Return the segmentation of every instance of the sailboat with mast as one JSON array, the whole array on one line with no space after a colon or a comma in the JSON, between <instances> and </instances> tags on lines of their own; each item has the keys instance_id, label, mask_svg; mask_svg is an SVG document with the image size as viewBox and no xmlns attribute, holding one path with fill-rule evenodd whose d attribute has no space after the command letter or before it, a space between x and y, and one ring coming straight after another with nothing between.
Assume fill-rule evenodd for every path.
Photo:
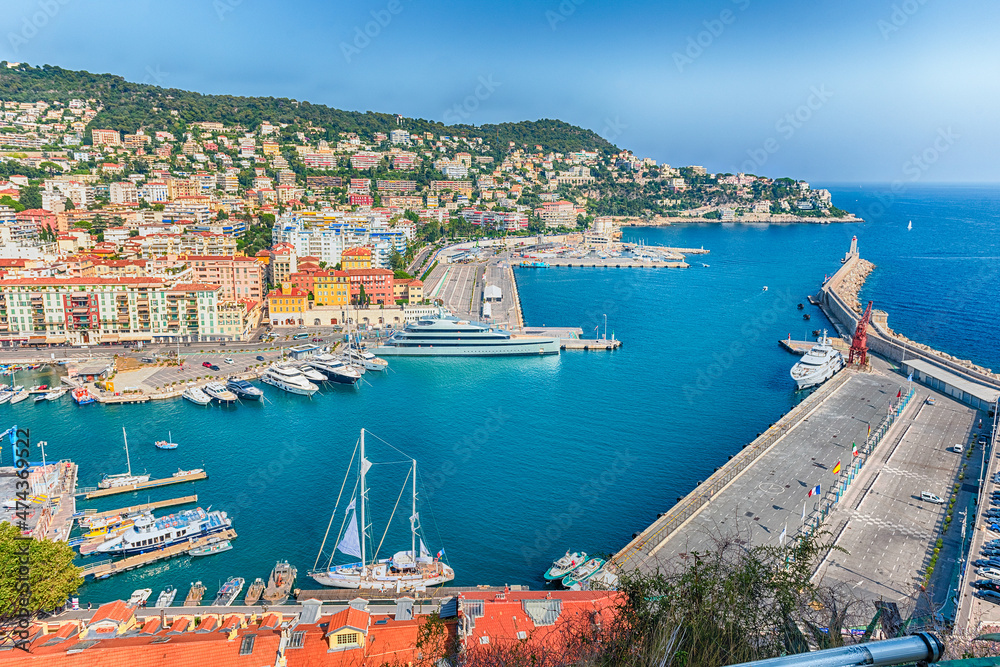
<instances>
[{"instance_id":1,"label":"sailboat with mast","mask_svg":"<svg viewBox=\"0 0 1000 667\"><path fill-rule=\"evenodd\" d=\"M127 435L123 426L124 447L126 455L128 469L126 473L113 474L106 474L98 484L98 488L103 489L122 487L148 481L150 477L148 474L136 475L132 474L129 452L127 442Z\"/></svg>"},{"instance_id":2,"label":"sailboat with mast","mask_svg":"<svg viewBox=\"0 0 1000 667\"><path fill-rule=\"evenodd\" d=\"M412 476L412 499L410 522L411 550L397 552L390 558L378 559L377 547L374 554L368 549L369 527L365 504L370 504L367 497L366 474L372 464L365 456L365 429L361 429L359 444L358 481L355 494L346 508L336 548L330 557L325 568L317 569L333 520L337 513L335 508L313 569L307 574L322 586L352 589L368 589L386 591L422 590L454 580L454 570L441 560L443 549L432 557L426 548L420 534L416 481L417 463L413 458L401 496ZM362 561L339 565L331 564L337 551L350 556L359 557ZM353 454L341 490L341 495L354 463Z\"/></svg>"}]
</instances>

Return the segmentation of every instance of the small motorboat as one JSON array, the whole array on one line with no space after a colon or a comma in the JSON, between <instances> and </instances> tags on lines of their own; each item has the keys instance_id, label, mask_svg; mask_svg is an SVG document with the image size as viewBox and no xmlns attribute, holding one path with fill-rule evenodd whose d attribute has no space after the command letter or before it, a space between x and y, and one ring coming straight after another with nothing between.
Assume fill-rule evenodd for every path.
<instances>
[{"instance_id":1,"label":"small motorboat","mask_svg":"<svg viewBox=\"0 0 1000 667\"><path fill-rule=\"evenodd\" d=\"M151 588L135 589L127 603L132 606L141 606L146 602L152 593Z\"/></svg>"},{"instance_id":2,"label":"small motorboat","mask_svg":"<svg viewBox=\"0 0 1000 667\"><path fill-rule=\"evenodd\" d=\"M168 430L168 440L155 441L155 447L159 449L166 450L172 450L178 448L178 443L172 441L172 435Z\"/></svg>"},{"instance_id":3,"label":"small motorboat","mask_svg":"<svg viewBox=\"0 0 1000 667\"><path fill-rule=\"evenodd\" d=\"M204 470L199 468L199 469L184 470L180 469L175 473L172 474L172 477L181 477L200 473L204 473Z\"/></svg>"},{"instance_id":4,"label":"small motorboat","mask_svg":"<svg viewBox=\"0 0 1000 667\"><path fill-rule=\"evenodd\" d=\"M85 387L77 387L71 390L71 397L76 404L81 405L92 403L95 401L94 396L90 394L89 390Z\"/></svg>"},{"instance_id":5,"label":"small motorboat","mask_svg":"<svg viewBox=\"0 0 1000 667\"><path fill-rule=\"evenodd\" d=\"M224 384L220 382L210 382L204 386L204 392L213 399L223 404L229 404L237 402L237 395L228 390Z\"/></svg>"},{"instance_id":6,"label":"small motorboat","mask_svg":"<svg viewBox=\"0 0 1000 667\"><path fill-rule=\"evenodd\" d=\"M768 287L767 286L763 286L762 291L764 292L768 291Z\"/></svg>"},{"instance_id":7,"label":"small motorboat","mask_svg":"<svg viewBox=\"0 0 1000 667\"><path fill-rule=\"evenodd\" d=\"M194 386L190 386L182 392L182 397L187 400L199 405L209 405L212 400L201 388Z\"/></svg>"},{"instance_id":8,"label":"small motorboat","mask_svg":"<svg viewBox=\"0 0 1000 667\"><path fill-rule=\"evenodd\" d=\"M265 587L265 583L262 578L257 577L249 588L245 598L245 605L255 605L261 597Z\"/></svg>"},{"instance_id":9,"label":"small motorboat","mask_svg":"<svg viewBox=\"0 0 1000 667\"><path fill-rule=\"evenodd\" d=\"M172 586L167 586L159 595L153 608L166 608L171 606L177 594L177 589Z\"/></svg>"},{"instance_id":10,"label":"small motorboat","mask_svg":"<svg viewBox=\"0 0 1000 667\"><path fill-rule=\"evenodd\" d=\"M803 320L807 321L811 319L811 318L810 314L806 313L807 314L803 314Z\"/></svg>"},{"instance_id":11,"label":"small motorboat","mask_svg":"<svg viewBox=\"0 0 1000 667\"><path fill-rule=\"evenodd\" d=\"M605 563L603 559L595 557L590 559L575 569L562 579L562 585L568 588L581 584L594 575L602 568Z\"/></svg>"},{"instance_id":12,"label":"small motorboat","mask_svg":"<svg viewBox=\"0 0 1000 667\"><path fill-rule=\"evenodd\" d=\"M193 557L206 556L224 552L232 549L231 541L215 539L204 545L192 548L187 553Z\"/></svg>"},{"instance_id":13,"label":"small motorboat","mask_svg":"<svg viewBox=\"0 0 1000 667\"><path fill-rule=\"evenodd\" d=\"M68 388L57 388L50 391L43 395L46 400L53 401L58 399L68 393Z\"/></svg>"},{"instance_id":14,"label":"small motorboat","mask_svg":"<svg viewBox=\"0 0 1000 667\"><path fill-rule=\"evenodd\" d=\"M804 304L800 303L797 304L797 309L799 310L803 310L804 308Z\"/></svg>"},{"instance_id":15,"label":"small motorboat","mask_svg":"<svg viewBox=\"0 0 1000 667\"><path fill-rule=\"evenodd\" d=\"M544 575L544 578L551 581L561 579L588 560L586 552L576 552L570 553L568 550L564 556L556 560Z\"/></svg>"}]
</instances>

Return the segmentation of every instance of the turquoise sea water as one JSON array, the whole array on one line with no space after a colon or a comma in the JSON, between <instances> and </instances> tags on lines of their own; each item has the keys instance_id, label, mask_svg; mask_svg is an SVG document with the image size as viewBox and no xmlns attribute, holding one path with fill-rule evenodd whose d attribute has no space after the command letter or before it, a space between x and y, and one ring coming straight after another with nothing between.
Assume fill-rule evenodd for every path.
<instances>
[{"instance_id":1,"label":"turquoise sea water","mask_svg":"<svg viewBox=\"0 0 1000 667\"><path fill-rule=\"evenodd\" d=\"M101 510L197 492L200 506L228 511L239 535L231 552L200 559L175 559L85 586L80 599L95 602L128 595L134 588L173 585L185 592L190 581L201 580L211 589L229 576L266 577L276 559L288 559L300 569L300 586L313 587L303 574L312 567L361 426L405 452L405 456L369 437L369 459L381 463L369 473L376 545L401 490L410 456L419 460L421 491L420 513L428 549L444 548L460 585L518 583L539 587L549 562L568 548L611 554L799 400L787 372L796 359L778 347L778 339L830 326L805 299L838 264L855 233L864 255L878 265L863 294L890 312L890 325L913 338L1000 368L995 336L998 306L992 294L998 257L1000 194L997 189L922 187L897 195L886 211L859 225L712 225L626 230L626 239L712 250L686 270L568 269L519 270L518 279L526 320L533 325L605 327L626 343L618 353L569 351L557 357L517 359L395 359L388 375L366 374L370 387L329 387L311 400L264 388L270 403L204 409L179 399L140 406L74 406L67 397L58 404L0 406L0 418L31 429L33 440L48 440L48 459L69 458L79 463L81 486L94 486L102 473L124 471L121 428L127 427L133 468L160 478L182 468L205 467L209 480L81 504ZM890 192L881 187L832 186L835 204L863 215ZM406 494L380 554L409 548ZM162 452L152 446L170 430L180 449Z\"/></svg>"}]
</instances>

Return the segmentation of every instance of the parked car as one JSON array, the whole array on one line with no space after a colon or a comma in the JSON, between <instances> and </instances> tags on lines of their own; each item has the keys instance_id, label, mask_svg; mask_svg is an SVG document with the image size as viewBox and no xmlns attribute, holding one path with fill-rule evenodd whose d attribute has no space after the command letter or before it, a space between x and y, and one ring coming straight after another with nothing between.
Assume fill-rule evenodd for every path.
<instances>
[{"instance_id":1,"label":"parked car","mask_svg":"<svg viewBox=\"0 0 1000 667\"><path fill-rule=\"evenodd\" d=\"M235 363L233 359L228 357L224 359L224 362L231 365Z\"/></svg>"},{"instance_id":2,"label":"parked car","mask_svg":"<svg viewBox=\"0 0 1000 667\"><path fill-rule=\"evenodd\" d=\"M976 570L976 574L981 577L992 580L1000 581L1000 568L992 567L982 567Z\"/></svg>"},{"instance_id":3,"label":"parked car","mask_svg":"<svg viewBox=\"0 0 1000 667\"><path fill-rule=\"evenodd\" d=\"M933 398L930 397L926 399L926 403L929 405L934 405L936 404L936 400Z\"/></svg>"},{"instance_id":4,"label":"parked car","mask_svg":"<svg viewBox=\"0 0 1000 667\"><path fill-rule=\"evenodd\" d=\"M202 366L207 368L211 368L212 367L212 363L207 361L202 363Z\"/></svg>"},{"instance_id":5,"label":"parked car","mask_svg":"<svg viewBox=\"0 0 1000 667\"><path fill-rule=\"evenodd\" d=\"M981 559L983 558L975 560L973 564L977 567L987 568L990 567L1000 567L1000 560L996 559Z\"/></svg>"},{"instance_id":6,"label":"parked car","mask_svg":"<svg viewBox=\"0 0 1000 667\"><path fill-rule=\"evenodd\" d=\"M261 361L265 361L265 359L263 356L259 355L257 355L256 358L256 360Z\"/></svg>"},{"instance_id":7,"label":"parked car","mask_svg":"<svg viewBox=\"0 0 1000 667\"><path fill-rule=\"evenodd\" d=\"M974 593L975 596L989 602L1000 605L1000 592L987 589L985 590L980 590Z\"/></svg>"},{"instance_id":8,"label":"parked car","mask_svg":"<svg viewBox=\"0 0 1000 667\"><path fill-rule=\"evenodd\" d=\"M962 454L964 451L963 445L959 444L955 444L952 448L952 451L956 453Z\"/></svg>"},{"instance_id":9,"label":"parked car","mask_svg":"<svg viewBox=\"0 0 1000 667\"><path fill-rule=\"evenodd\" d=\"M946 502L941 497L935 494L925 491L920 494L921 500L935 504L943 504Z\"/></svg>"},{"instance_id":10,"label":"parked car","mask_svg":"<svg viewBox=\"0 0 1000 667\"><path fill-rule=\"evenodd\" d=\"M210 364L209 368L213 371L219 371L220 369L220 367L214 364Z\"/></svg>"},{"instance_id":11,"label":"parked car","mask_svg":"<svg viewBox=\"0 0 1000 667\"><path fill-rule=\"evenodd\" d=\"M980 589L995 590L1000 591L1000 582L995 581L987 579L983 579L979 580L973 581L970 585L975 588Z\"/></svg>"}]
</instances>

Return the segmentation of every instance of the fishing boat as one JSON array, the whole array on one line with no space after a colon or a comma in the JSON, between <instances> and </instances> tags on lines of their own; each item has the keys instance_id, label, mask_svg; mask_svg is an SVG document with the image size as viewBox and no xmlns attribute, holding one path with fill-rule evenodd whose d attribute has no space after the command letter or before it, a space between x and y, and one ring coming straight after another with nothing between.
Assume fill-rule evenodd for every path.
<instances>
[{"instance_id":1,"label":"fishing boat","mask_svg":"<svg viewBox=\"0 0 1000 667\"><path fill-rule=\"evenodd\" d=\"M206 405L210 404L212 400L210 396L204 392L201 388L195 386L191 386L182 391L182 397L187 400L199 405Z\"/></svg>"},{"instance_id":2,"label":"fishing boat","mask_svg":"<svg viewBox=\"0 0 1000 667\"><path fill-rule=\"evenodd\" d=\"M263 601L270 605L275 605L284 603L288 598L297 575L297 569L286 561L279 561L271 572L267 586L263 593Z\"/></svg>"},{"instance_id":3,"label":"fishing boat","mask_svg":"<svg viewBox=\"0 0 1000 667\"><path fill-rule=\"evenodd\" d=\"M204 391L208 396L222 404L228 404L235 403L237 399L237 395L228 390L223 383L214 381L205 385Z\"/></svg>"},{"instance_id":4,"label":"fishing boat","mask_svg":"<svg viewBox=\"0 0 1000 667\"><path fill-rule=\"evenodd\" d=\"M172 433L168 430L168 440L162 440L154 442L156 448L164 450L172 450L178 448L178 443L172 441Z\"/></svg>"},{"instance_id":5,"label":"fishing boat","mask_svg":"<svg viewBox=\"0 0 1000 667\"><path fill-rule=\"evenodd\" d=\"M318 386L311 382L298 370L289 366L273 365L266 370L260 378L262 382L269 384L290 393L310 396L318 391Z\"/></svg>"},{"instance_id":6,"label":"fishing boat","mask_svg":"<svg viewBox=\"0 0 1000 667\"><path fill-rule=\"evenodd\" d=\"M258 577L250 586L245 597L245 605L255 605L260 598L264 590L265 586L264 580Z\"/></svg>"},{"instance_id":7,"label":"fishing boat","mask_svg":"<svg viewBox=\"0 0 1000 667\"><path fill-rule=\"evenodd\" d=\"M134 591L128 601L128 604L132 606L139 606L145 603L153 592L150 588L146 588L142 589L138 589Z\"/></svg>"},{"instance_id":8,"label":"fishing boat","mask_svg":"<svg viewBox=\"0 0 1000 667\"><path fill-rule=\"evenodd\" d=\"M606 563L602 558L593 557L572 571L562 579L563 586L570 588L583 583L595 574Z\"/></svg>"},{"instance_id":9,"label":"fishing boat","mask_svg":"<svg viewBox=\"0 0 1000 667\"><path fill-rule=\"evenodd\" d=\"M369 501L365 475L372 464L365 456L365 430L362 429L356 454L359 448L357 492L344 511L344 522L334 551L323 569L316 569L326 543L325 537L313 569L308 575L323 586L353 589L370 589L386 591L422 590L454 579L454 570L442 561L443 549L433 558L428 552L420 535L421 529L417 505L416 475L417 463L413 460L403 488L412 476L412 495L410 520L411 550L397 552L389 559L368 558L373 553L368 549L370 518L366 513L366 505ZM359 557L362 561L339 565L332 564L336 551L352 556ZM345 478L345 483L353 468L354 458L353 454ZM334 508L335 517L339 508Z\"/></svg>"},{"instance_id":10,"label":"fishing boat","mask_svg":"<svg viewBox=\"0 0 1000 667\"><path fill-rule=\"evenodd\" d=\"M150 477L148 474L137 475L133 475L131 468L129 452L127 444L127 435L123 426L124 447L126 455L128 469L126 473L122 473L110 475L106 474L98 484L99 489L115 488L134 485L135 484L148 481Z\"/></svg>"},{"instance_id":11,"label":"fishing boat","mask_svg":"<svg viewBox=\"0 0 1000 667\"><path fill-rule=\"evenodd\" d=\"M228 579L219 590L212 606L230 606L235 600L244 587L245 579L238 577Z\"/></svg>"},{"instance_id":12,"label":"fishing boat","mask_svg":"<svg viewBox=\"0 0 1000 667\"><path fill-rule=\"evenodd\" d=\"M556 560L544 575L544 578L549 581L561 579L588 560L586 552L576 552L570 553L568 550L565 555Z\"/></svg>"},{"instance_id":13,"label":"fishing boat","mask_svg":"<svg viewBox=\"0 0 1000 667\"><path fill-rule=\"evenodd\" d=\"M199 581L192 584L190 590L185 599L184 606L198 606L206 591L206 587Z\"/></svg>"},{"instance_id":14,"label":"fishing boat","mask_svg":"<svg viewBox=\"0 0 1000 667\"><path fill-rule=\"evenodd\" d=\"M253 400L258 401L263 399L263 392L248 381L243 379L230 378L226 384L226 388L233 393L239 398L245 400Z\"/></svg>"},{"instance_id":15,"label":"fishing boat","mask_svg":"<svg viewBox=\"0 0 1000 667\"><path fill-rule=\"evenodd\" d=\"M84 405L95 402L95 398L86 387L77 387L71 390L71 399L78 405Z\"/></svg>"},{"instance_id":16,"label":"fishing boat","mask_svg":"<svg viewBox=\"0 0 1000 667\"><path fill-rule=\"evenodd\" d=\"M188 554L193 557L198 557L212 555L233 549L231 541L214 538L205 545L193 548L188 551Z\"/></svg>"},{"instance_id":17,"label":"fishing boat","mask_svg":"<svg viewBox=\"0 0 1000 667\"><path fill-rule=\"evenodd\" d=\"M159 595L153 608L167 608L171 606L177 594L177 589L172 586L167 586Z\"/></svg>"}]
</instances>

